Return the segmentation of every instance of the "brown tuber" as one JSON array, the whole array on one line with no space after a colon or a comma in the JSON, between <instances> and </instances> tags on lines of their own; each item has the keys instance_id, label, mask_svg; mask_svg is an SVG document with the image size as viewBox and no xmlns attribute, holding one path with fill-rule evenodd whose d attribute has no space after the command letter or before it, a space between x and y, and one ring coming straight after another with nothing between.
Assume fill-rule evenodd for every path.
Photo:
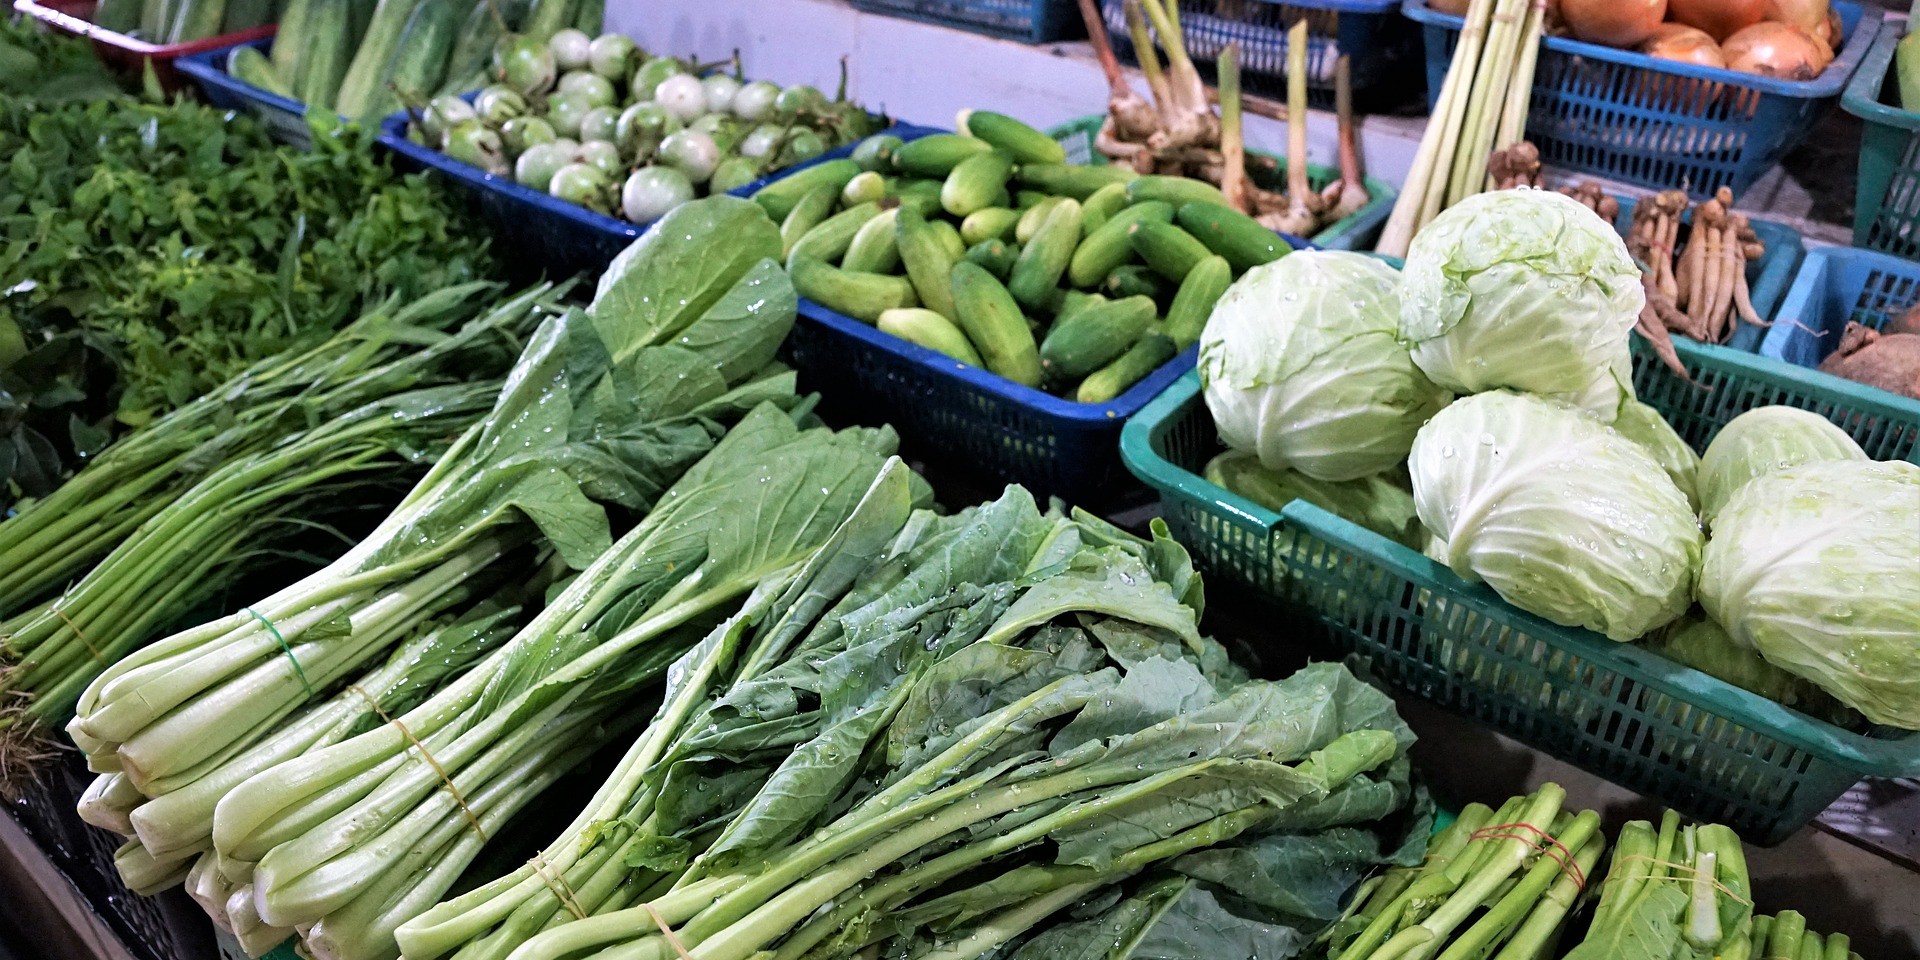
<instances>
[{"instance_id":1,"label":"brown tuber","mask_svg":"<svg viewBox=\"0 0 1920 960\"><path fill-rule=\"evenodd\" d=\"M1853 380L1862 384L1920 400L1920 333L1883 333L1850 321L1836 350L1818 365L1820 371Z\"/></svg>"}]
</instances>

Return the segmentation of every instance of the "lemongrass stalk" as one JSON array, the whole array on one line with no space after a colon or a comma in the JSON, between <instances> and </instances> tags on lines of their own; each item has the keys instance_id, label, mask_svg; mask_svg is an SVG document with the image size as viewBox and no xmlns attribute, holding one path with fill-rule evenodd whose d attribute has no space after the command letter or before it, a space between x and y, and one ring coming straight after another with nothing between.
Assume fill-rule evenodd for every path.
<instances>
[{"instance_id":1,"label":"lemongrass stalk","mask_svg":"<svg viewBox=\"0 0 1920 960\"><path fill-rule=\"evenodd\" d=\"M1524 28L1520 37L1519 60L1504 100L1499 131L1492 145L1492 150L1506 150L1525 139L1525 130L1531 103L1531 95L1544 28L1545 0L1531 0ZM1492 189L1490 179L1488 189Z\"/></svg>"},{"instance_id":2,"label":"lemongrass stalk","mask_svg":"<svg viewBox=\"0 0 1920 960\"><path fill-rule=\"evenodd\" d=\"M1485 162L1495 136L1495 128L1501 116L1517 50L1517 38L1532 0L1497 0L1488 37L1475 76L1473 97L1457 145L1448 183L1446 205L1451 206L1478 190L1485 177Z\"/></svg>"},{"instance_id":3,"label":"lemongrass stalk","mask_svg":"<svg viewBox=\"0 0 1920 960\"><path fill-rule=\"evenodd\" d=\"M1176 103L1163 70L1139 0L1124 0L1123 9L1129 35L1135 49L1135 55L1145 76L1163 125L1174 110Z\"/></svg>"},{"instance_id":4,"label":"lemongrass stalk","mask_svg":"<svg viewBox=\"0 0 1920 960\"><path fill-rule=\"evenodd\" d=\"M1470 0L1450 65L1404 185L1375 251L1388 255L1404 257L1411 239L1436 212L1444 195L1461 123L1473 94L1474 74L1494 0Z\"/></svg>"}]
</instances>

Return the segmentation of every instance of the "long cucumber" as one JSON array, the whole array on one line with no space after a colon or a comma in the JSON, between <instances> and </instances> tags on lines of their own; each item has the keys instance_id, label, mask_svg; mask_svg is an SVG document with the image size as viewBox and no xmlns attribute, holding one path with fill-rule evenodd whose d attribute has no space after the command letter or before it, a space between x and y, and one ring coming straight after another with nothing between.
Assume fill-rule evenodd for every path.
<instances>
[{"instance_id":1,"label":"long cucumber","mask_svg":"<svg viewBox=\"0 0 1920 960\"><path fill-rule=\"evenodd\" d=\"M520 32L543 43L551 39L555 33L572 25L574 14L574 0L535 0L526 28Z\"/></svg>"},{"instance_id":2,"label":"long cucumber","mask_svg":"<svg viewBox=\"0 0 1920 960\"><path fill-rule=\"evenodd\" d=\"M251 29L273 21L275 4L275 0L228 0L219 32L230 33Z\"/></svg>"},{"instance_id":3,"label":"long cucumber","mask_svg":"<svg viewBox=\"0 0 1920 960\"><path fill-rule=\"evenodd\" d=\"M165 42L165 34L172 24L173 4L170 0L145 0L141 8L138 29L142 38L155 43Z\"/></svg>"},{"instance_id":4,"label":"long cucumber","mask_svg":"<svg viewBox=\"0 0 1920 960\"><path fill-rule=\"evenodd\" d=\"M226 0L182 0L174 12L174 18L168 34L168 43L181 43L217 35L225 16Z\"/></svg>"},{"instance_id":5,"label":"long cucumber","mask_svg":"<svg viewBox=\"0 0 1920 960\"><path fill-rule=\"evenodd\" d=\"M347 70L352 44L352 0L312 0L313 6L306 23L306 34L312 47L302 55L300 75L291 80L295 97L310 106L322 109L335 109L338 92Z\"/></svg>"},{"instance_id":6,"label":"long cucumber","mask_svg":"<svg viewBox=\"0 0 1920 960\"><path fill-rule=\"evenodd\" d=\"M144 7L141 0L101 0L94 10L93 21L96 26L119 33L129 33L139 27Z\"/></svg>"},{"instance_id":7,"label":"long cucumber","mask_svg":"<svg viewBox=\"0 0 1920 960\"><path fill-rule=\"evenodd\" d=\"M301 64L313 40L310 22L319 0L289 0L282 13L269 56L277 75L291 86L297 88L301 74Z\"/></svg>"},{"instance_id":8,"label":"long cucumber","mask_svg":"<svg viewBox=\"0 0 1920 960\"><path fill-rule=\"evenodd\" d=\"M382 85L390 72L389 68L415 7L424 0L379 0L342 81L339 86L334 105L337 112L351 118L363 118L375 110L377 97L382 91Z\"/></svg>"},{"instance_id":9,"label":"long cucumber","mask_svg":"<svg viewBox=\"0 0 1920 960\"><path fill-rule=\"evenodd\" d=\"M373 121L399 110L407 103L427 100L438 87L445 73L447 55L450 50L462 16L460 0L421 0L406 25L381 89L376 95L376 110L369 116L360 117L364 121Z\"/></svg>"},{"instance_id":10,"label":"long cucumber","mask_svg":"<svg viewBox=\"0 0 1920 960\"><path fill-rule=\"evenodd\" d=\"M571 26L591 36L598 36L604 30L604 0L577 0Z\"/></svg>"},{"instance_id":11,"label":"long cucumber","mask_svg":"<svg viewBox=\"0 0 1920 960\"><path fill-rule=\"evenodd\" d=\"M484 71L490 63L491 53L501 34L501 18L496 16L493 0L476 0L468 11L448 58L446 75L437 94L461 94L467 92L465 85L468 78Z\"/></svg>"},{"instance_id":12,"label":"long cucumber","mask_svg":"<svg viewBox=\"0 0 1920 960\"><path fill-rule=\"evenodd\" d=\"M228 73L239 81L280 96L291 98L295 95L274 69L270 60L256 47L243 45L234 49L228 59Z\"/></svg>"}]
</instances>

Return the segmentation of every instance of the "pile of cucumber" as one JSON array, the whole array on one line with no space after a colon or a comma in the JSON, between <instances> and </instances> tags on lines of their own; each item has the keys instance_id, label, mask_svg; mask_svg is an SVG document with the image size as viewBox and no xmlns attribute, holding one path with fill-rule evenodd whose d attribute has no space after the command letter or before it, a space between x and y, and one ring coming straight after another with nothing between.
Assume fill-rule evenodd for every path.
<instances>
[{"instance_id":1,"label":"pile of cucumber","mask_svg":"<svg viewBox=\"0 0 1920 960\"><path fill-rule=\"evenodd\" d=\"M1231 207L1216 187L1183 177L1141 176L1124 167L1067 165L1059 143L1005 114L963 110L958 131L903 141L887 134L863 140L850 158L823 162L762 188L754 197L781 224L789 271L798 293L820 305L1004 378L1085 403L1107 403L1197 340L1215 303L1240 272L1284 256L1291 248L1281 237Z\"/></svg>"}]
</instances>

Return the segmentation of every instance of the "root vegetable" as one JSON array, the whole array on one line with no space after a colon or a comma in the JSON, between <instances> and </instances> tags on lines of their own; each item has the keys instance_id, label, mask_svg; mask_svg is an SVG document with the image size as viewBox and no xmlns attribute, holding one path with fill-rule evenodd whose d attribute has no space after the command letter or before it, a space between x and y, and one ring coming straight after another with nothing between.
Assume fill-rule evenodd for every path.
<instances>
[{"instance_id":1,"label":"root vegetable","mask_svg":"<svg viewBox=\"0 0 1920 960\"><path fill-rule=\"evenodd\" d=\"M1634 332L1646 339L1663 363L1684 380L1691 380L1690 374L1678 357L1667 324L1660 313L1658 305L1665 302L1664 296L1649 287L1647 300L1636 321Z\"/></svg>"},{"instance_id":2,"label":"root vegetable","mask_svg":"<svg viewBox=\"0 0 1920 960\"><path fill-rule=\"evenodd\" d=\"M1858 323L1849 323L1836 350L1818 366L1820 371L1851 379L1862 384L1920 400L1920 334L1906 333L1883 334Z\"/></svg>"},{"instance_id":3,"label":"root vegetable","mask_svg":"<svg viewBox=\"0 0 1920 960\"><path fill-rule=\"evenodd\" d=\"M1323 206L1328 207L1325 217L1328 221L1337 221L1358 212L1372 199L1366 188L1358 152L1352 102L1349 56L1342 54L1337 58L1335 70L1336 112L1337 119L1340 178L1322 194Z\"/></svg>"},{"instance_id":4,"label":"root vegetable","mask_svg":"<svg viewBox=\"0 0 1920 960\"><path fill-rule=\"evenodd\" d=\"M1828 0L1766 0L1766 20L1779 22L1798 29L1830 49L1837 45L1838 33L1830 28L1831 5Z\"/></svg>"},{"instance_id":5,"label":"root vegetable","mask_svg":"<svg viewBox=\"0 0 1920 960\"><path fill-rule=\"evenodd\" d=\"M1131 87L1114 53L1096 0L1079 0L1079 5L1090 39L1110 87L1108 110L1110 120L1101 133L1110 135L1117 141L1144 141L1157 126L1157 114L1152 106Z\"/></svg>"}]
</instances>

